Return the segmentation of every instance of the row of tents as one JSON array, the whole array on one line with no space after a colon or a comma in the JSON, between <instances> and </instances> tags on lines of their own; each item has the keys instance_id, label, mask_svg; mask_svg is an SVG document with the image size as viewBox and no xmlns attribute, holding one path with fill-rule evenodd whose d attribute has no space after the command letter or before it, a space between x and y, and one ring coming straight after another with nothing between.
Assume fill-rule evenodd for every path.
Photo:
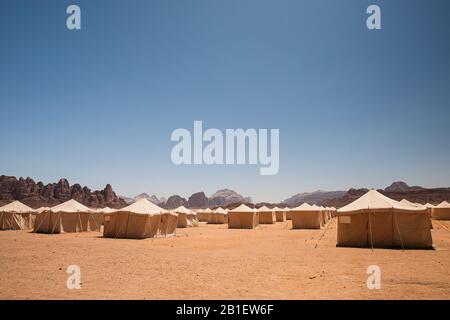
<instances>
[{"instance_id":1,"label":"row of tents","mask_svg":"<svg viewBox=\"0 0 450 320\"><path fill-rule=\"evenodd\" d=\"M310 205L305 203L295 208L269 208L265 206L258 209L253 209L243 204L233 210L215 209L190 210L182 206L170 211L161 208L145 199L140 200L122 209L91 209L74 200L70 200L51 208L46 207L35 210L19 202L15 201L0 208L0 229L32 229L36 232L45 233L55 233L93 231L100 231L102 224L104 237L115 238L144 238L175 235L176 228L196 227L200 221L215 224L228 224L228 228L251 229L255 228L260 224L272 224L292 219L292 229L319 229L326 225L333 217L337 217L337 246L390 247L431 247L431 217L438 220L450 220L450 204L445 201L438 205L412 203L406 200L398 201L389 198L374 190L370 190L363 196L346 206L339 209Z\"/></svg>"}]
</instances>

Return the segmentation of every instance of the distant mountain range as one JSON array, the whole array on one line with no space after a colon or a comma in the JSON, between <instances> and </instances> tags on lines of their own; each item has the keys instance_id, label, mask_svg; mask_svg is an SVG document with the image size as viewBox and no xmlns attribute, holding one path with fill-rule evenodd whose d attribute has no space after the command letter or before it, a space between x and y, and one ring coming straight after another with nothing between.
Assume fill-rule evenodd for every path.
<instances>
[{"instance_id":1,"label":"distant mountain range","mask_svg":"<svg viewBox=\"0 0 450 320\"><path fill-rule=\"evenodd\" d=\"M182 205L191 208L221 207L226 207L230 205L241 203L251 203L251 197L244 197L232 190L228 189L219 190L209 197L206 196L204 192L198 192L193 194L187 200L179 195L173 195L166 199L164 197L158 198L157 196L144 193L141 194L132 198L121 196L127 203L131 203L143 198L144 198L166 209L173 209Z\"/></svg>"},{"instance_id":2,"label":"distant mountain range","mask_svg":"<svg viewBox=\"0 0 450 320\"><path fill-rule=\"evenodd\" d=\"M36 208L44 206L50 207L61 203L68 200L73 199L87 206L94 208L102 208L107 206L113 208L121 208L125 206L126 202L115 194L111 185L107 184L103 190L92 191L88 187L77 184L70 185L67 179L62 178L56 183L51 183L45 184L41 182L36 182L31 178L17 178L13 176L0 175L0 206L15 200L18 200L31 207Z\"/></svg>"},{"instance_id":3,"label":"distant mountain range","mask_svg":"<svg viewBox=\"0 0 450 320\"><path fill-rule=\"evenodd\" d=\"M319 191L299 193L283 201L283 203L290 207L294 207L299 205L305 202L312 204L321 204L329 200L343 197L346 193L346 191L327 191L317 190Z\"/></svg>"},{"instance_id":4,"label":"distant mountain range","mask_svg":"<svg viewBox=\"0 0 450 320\"><path fill-rule=\"evenodd\" d=\"M263 205L272 206L283 206L294 207L306 202L312 204L327 206L341 207L353 201L369 190L365 188L356 189L352 188L347 191L319 191L299 193L292 196L278 204L263 202L253 205L251 197L245 197L230 189L222 189L207 197L204 192L196 192L186 199L178 195L172 195L168 199L146 193L142 193L134 197L117 196L109 183L103 190L93 191L78 184L70 185L68 181L63 178L57 183L50 183L45 185L41 182L36 182L30 178L19 178L2 175L0 179L0 206L12 201L18 200L32 207L37 208L43 206L53 206L69 199L74 199L90 207L105 207L120 208L138 200L144 198L166 209L173 209L181 205L191 208L223 207L232 208L244 203L254 207L259 207ZM437 204L443 201L450 201L450 188L446 187L440 188L425 188L418 186L410 186L402 181L396 181L384 189L377 190L395 200L406 199L413 202Z\"/></svg>"},{"instance_id":5,"label":"distant mountain range","mask_svg":"<svg viewBox=\"0 0 450 320\"><path fill-rule=\"evenodd\" d=\"M446 187L440 188L426 188L418 186L410 186L402 181L396 181L384 189L378 189L379 192L395 200L399 200L406 199L414 203L419 203L426 204L424 203L438 204L444 201L450 201L450 188ZM358 188L360 189L351 188L342 195L335 197L328 197L317 202L310 201L311 203L315 203L319 205L328 206L333 206L337 208L347 205L361 196L370 189L364 188ZM339 194L338 190L337 194Z\"/></svg>"}]
</instances>

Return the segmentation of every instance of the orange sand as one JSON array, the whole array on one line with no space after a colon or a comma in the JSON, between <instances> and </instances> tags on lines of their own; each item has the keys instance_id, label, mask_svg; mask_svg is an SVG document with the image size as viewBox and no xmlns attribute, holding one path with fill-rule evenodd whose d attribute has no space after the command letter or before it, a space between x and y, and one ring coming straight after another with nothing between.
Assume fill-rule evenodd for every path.
<instances>
[{"instance_id":1,"label":"orange sand","mask_svg":"<svg viewBox=\"0 0 450 320\"><path fill-rule=\"evenodd\" d=\"M57 235L35 234L28 231L0 231L0 299L7 299L450 299L450 221L435 223L432 231L435 250L406 250L343 248L336 248L336 224L333 220L321 240L324 230L290 230L291 222L263 225L254 230L231 230L225 225L208 225L201 223L199 228L177 229L177 237L140 240L105 239L98 233L61 234ZM366 286L366 268L373 264L380 265L382 273L382 289L369 291ZM66 268L73 263L81 268L82 289L69 291L66 286Z\"/></svg>"}]
</instances>

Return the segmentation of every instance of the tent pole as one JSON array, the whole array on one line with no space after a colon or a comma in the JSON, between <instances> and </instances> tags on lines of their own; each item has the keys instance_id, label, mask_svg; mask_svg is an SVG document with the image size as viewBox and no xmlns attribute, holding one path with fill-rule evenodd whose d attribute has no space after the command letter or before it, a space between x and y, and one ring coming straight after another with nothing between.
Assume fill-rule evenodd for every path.
<instances>
[{"instance_id":1,"label":"tent pole","mask_svg":"<svg viewBox=\"0 0 450 320\"><path fill-rule=\"evenodd\" d=\"M398 234L399 234L401 244L402 248L403 252L405 248L404 247L400 231L397 221L397 217L395 212L393 212L395 222Z\"/></svg>"},{"instance_id":2,"label":"tent pole","mask_svg":"<svg viewBox=\"0 0 450 320\"><path fill-rule=\"evenodd\" d=\"M372 231L371 220L371 215L370 211L368 212L369 216L369 230L371 243L371 247L372 251L374 250L373 243Z\"/></svg>"},{"instance_id":3,"label":"tent pole","mask_svg":"<svg viewBox=\"0 0 450 320\"><path fill-rule=\"evenodd\" d=\"M46 212L45 215L44 219L41 219L41 221L38 226L38 227L33 230L33 233L35 233L37 229L38 230L39 229L43 222L45 218L46 216L47 218L48 212ZM39 213L42 214L44 213Z\"/></svg>"}]
</instances>

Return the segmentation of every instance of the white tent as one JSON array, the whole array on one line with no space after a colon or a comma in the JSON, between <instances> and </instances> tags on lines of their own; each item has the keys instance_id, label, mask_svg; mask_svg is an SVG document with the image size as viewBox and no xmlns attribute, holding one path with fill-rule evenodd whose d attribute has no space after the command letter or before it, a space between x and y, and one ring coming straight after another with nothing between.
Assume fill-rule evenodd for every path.
<instances>
[{"instance_id":1,"label":"white tent","mask_svg":"<svg viewBox=\"0 0 450 320\"><path fill-rule=\"evenodd\" d=\"M433 208L432 209L432 215L433 219L438 220L450 220L450 205L447 201L443 201L443 202Z\"/></svg>"},{"instance_id":2,"label":"white tent","mask_svg":"<svg viewBox=\"0 0 450 320\"><path fill-rule=\"evenodd\" d=\"M276 220L276 216L274 210L269 208L265 206L262 206L262 207L258 209L259 217L259 224L275 224Z\"/></svg>"},{"instance_id":3,"label":"white tent","mask_svg":"<svg viewBox=\"0 0 450 320\"><path fill-rule=\"evenodd\" d=\"M33 209L18 201L14 201L10 203L1 207L0 208L0 230L16 230L33 229L35 219L37 211Z\"/></svg>"},{"instance_id":4,"label":"white tent","mask_svg":"<svg viewBox=\"0 0 450 320\"><path fill-rule=\"evenodd\" d=\"M235 229L253 229L257 227L259 222L258 216L258 212L254 209L250 208L244 204L243 204L238 207L232 210L228 211L228 227Z\"/></svg>"},{"instance_id":5,"label":"white tent","mask_svg":"<svg viewBox=\"0 0 450 320\"><path fill-rule=\"evenodd\" d=\"M421 208L422 209L426 208L426 206L424 206L424 205L411 202L406 199L403 199L399 202L413 207Z\"/></svg>"},{"instance_id":6,"label":"white tent","mask_svg":"<svg viewBox=\"0 0 450 320\"><path fill-rule=\"evenodd\" d=\"M182 228L193 227L198 226L198 223L197 214L183 206L181 206L171 211L174 213L178 214L177 226L178 228Z\"/></svg>"},{"instance_id":7,"label":"white tent","mask_svg":"<svg viewBox=\"0 0 450 320\"><path fill-rule=\"evenodd\" d=\"M337 237L337 245L342 246L387 247L414 247L427 248L432 246L432 241L429 216L425 207L419 207L397 201L389 198L374 190L371 190L353 202L337 211L338 220Z\"/></svg>"},{"instance_id":8,"label":"white tent","mask_svg":"<svg viewBox=\"0 0 450 320\"><path fill-rule=\"evenodd\" d=\"M210 224L226 224L228 221L228 217L227 213L223 208L219 207L218 207L210 214L209 214L207 223Z\"/></svg>"},{"instance_id":9,"label":"white tent","mask_svg":"<svg viewBox=\"0 0 450 320\"><path fill-rule=\"evenodd\" d=\"M312 206L307 203L303 203L303 204L295 208L291 208L292 228L295 229L320 229L322 225L322 213L320 207L313 205Z\"/></svg>"},{"instance_id":10,"label":"white tent","mask_svg":"<svg viewBox=\"0 0 450 320\"><path fill-rule=\"evenodd\" d=\"M278 222L282 222L286 221L286 210L284 209L278 208L280 207L276 207L274 208L273 209L274 213L275 213L277 223Z\"/></svg>"},{"instance_id":11,"label":"white tent","mask_svg":"<svg viewBox=\"0 0 450 320\"><path fill-rule=\"evenodd\" d=\"M144 198L126 207L105 215L104 224L104 237L111 238L120 238L139 239L155 237L159 235L166 236L175 235L177 223L177 215L159 207L146 199Z\"/></svg>"},{"instance_id":12,"label":"white tent","mask_svg":"<svg viewBox=\"0 0 450 320\"><path fill-rule=\"evenodd\" d=\"M71 199L42 212L36 216L36 219L34 225L34 232L45 233L61 233L72 232L95 231L100 231L101 225L103 221L103 215L92 210L76 201L76 200Z\"/></svg>"}]
</instances>

